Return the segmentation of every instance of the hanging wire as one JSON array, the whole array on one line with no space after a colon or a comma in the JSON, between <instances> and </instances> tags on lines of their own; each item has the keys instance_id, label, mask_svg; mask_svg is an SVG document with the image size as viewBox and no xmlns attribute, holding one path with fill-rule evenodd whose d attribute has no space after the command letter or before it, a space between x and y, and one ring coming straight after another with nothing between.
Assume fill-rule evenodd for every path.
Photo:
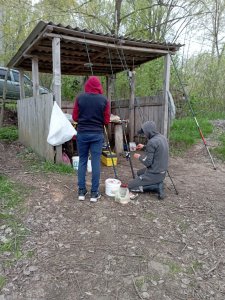
<instances>
[{"instance_id":1,"label":"hanging wire","mask_svg":"<svg viewBox=\"0 0 225 300\"><path fill-rule=\"evenodd\" d=\"M85 36L85 35L84 33L84 38L86 49L86 51L88 58L89 63L84 65L88 67L92 70L91 71L92 77L94 75L93 72L92 64L93 65L91 62L88 48L87 43Z\"/></svg>"},{"instance_id":2,"label":"hanging wire","mask_svg":"<svg viewBox=\"0 0 225 300\"><path fill-rule=\"evenodd\" d=\"M107 132L105 125L104 124L104 129L107 145L108 150L109 150L112 162L114 173L115 178L118 179L118 177L114 162L114 159L113 158L111 149L108 137ZM88 48L85 36L84 34L85 46L86 44L86 50L89 62L88 66L89 66L91 70L92 76L94 75L93 72L92 65L93 65L91 61Z\"/></svg>"},{"instance_id":3,"label":"hanging wire","mask_svg":"<svg viewBox=\"0 0 225 300\"><path fill-rule=\"evenodd\" d=\"M131 170L133 178L135 178L135 175L132 162L130 153L130 149L127 139L126 132L124 127L124 123L122 120L122 128L124 139L126 146L127 149L126 154L126 159L129 160ZM111 57L109 49L109 46L108 48L108 52L109 56L110 64L112 75L113 78L114 76L112 64ZM119 103L118 107L119 109L119 113L121 117L121 108ZM114 84L114 86L114 91L116 95L115 86ZM118 51L117 47L116 48Z\"/></svg>"},{"instance_id":4,"label":"hanging wire","mask_svg":"<svg viewBox=\"0 0 225 300\"><path fill-rule=\"evenodd\" d=\"M144 117L142 112L141 112L139 100L137 101L137 98L135 97L136 104L138 102L138 106L140 117L142 121L143 123L144 121ZM174 188L176 194L178 195L178 192L173 181L171 176L170 175L169 171L167 170L168 177L169 177ZM133 61L133 67L134 65L134 59ZM125 60L125 55L124 58ZM122 50L123 52L123 49Z\"/></svg>"}]
</instances>

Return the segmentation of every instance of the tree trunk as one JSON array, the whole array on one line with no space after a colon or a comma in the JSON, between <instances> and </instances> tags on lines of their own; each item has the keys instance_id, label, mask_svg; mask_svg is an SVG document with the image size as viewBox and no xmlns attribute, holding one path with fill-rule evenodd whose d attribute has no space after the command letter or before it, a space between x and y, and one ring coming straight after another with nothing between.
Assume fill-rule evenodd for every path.
<instances>
[{"instance_id":1,"label":"tree trunk","mask_svg":"<svg viewBox=\"0 0 225 300\"><path fill-rule=\"evenodd\" d=\"M3 93L1 101L1 105L0 118L0 128L3 127L4 120L5 104L6 100L7 88L7 80L9 72L9 70L8 68L5 74L4 82L3 87Z\"/></svg>"}]
</instances>

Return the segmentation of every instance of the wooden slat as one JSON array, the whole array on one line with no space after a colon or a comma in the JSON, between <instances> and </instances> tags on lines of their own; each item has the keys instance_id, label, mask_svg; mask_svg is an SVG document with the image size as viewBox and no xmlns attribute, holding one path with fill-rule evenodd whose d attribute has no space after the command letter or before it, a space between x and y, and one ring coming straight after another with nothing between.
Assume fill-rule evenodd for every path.
<instances>
[{"instance_id":1,"label":"wooden slat","mask_svg":"<svg viewBox=\"0 0 225 300\"><path fill-rule=\"evenodd\" d=\"M47 139L49 128L51 113L53 105L53 98L52 94L48 94L44 95L40 95L35 98L28 98L17 101L18 119L19 141L27 147L31 148L39 155L43 158L53 161L54 159L54 154L53 147L47 143Z\"/></svg>"}]
</instances>

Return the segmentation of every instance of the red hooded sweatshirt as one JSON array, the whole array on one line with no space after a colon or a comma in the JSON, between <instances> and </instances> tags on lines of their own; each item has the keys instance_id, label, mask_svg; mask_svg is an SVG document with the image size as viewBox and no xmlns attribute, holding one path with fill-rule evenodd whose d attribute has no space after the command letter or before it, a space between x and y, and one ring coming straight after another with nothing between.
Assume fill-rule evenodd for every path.
<instances>
[{"instance_id":1,"label":"red hooded sweatshirt","mask_svg":"<svg viewBox=\"0 0 225 300\"><path fill-rule=\"evenodd\" d=\"M103 94L103 89L99 78L95 76L91 76L86 82L84 86L85 92L81 94L76 98L72 116L74 121L78 122L77 130L80 132L94 133L95 132L103 132L103 124L108 124L110 120L110 107L109 102Z\"/></svg>"}]
</instances>

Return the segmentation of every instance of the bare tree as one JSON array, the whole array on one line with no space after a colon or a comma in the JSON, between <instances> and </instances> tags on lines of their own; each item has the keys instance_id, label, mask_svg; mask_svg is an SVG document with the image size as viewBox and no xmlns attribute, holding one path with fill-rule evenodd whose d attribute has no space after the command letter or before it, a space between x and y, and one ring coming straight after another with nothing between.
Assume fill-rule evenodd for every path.
<instances>
[{"instance_id":1,"label":"bare tree","mask_svg":"<svg viewBox=\"0 0 225 300\"><path fill-rule=\"evenodd\" d=\"M4 120L5 104L6 100L7 88L7 80L9 72L9 70L8 68L5 74L4 82L3 87L3 94L1 100L1 104L0 119L0 127L3 127Z\"/></svg>"}]
</instances>

